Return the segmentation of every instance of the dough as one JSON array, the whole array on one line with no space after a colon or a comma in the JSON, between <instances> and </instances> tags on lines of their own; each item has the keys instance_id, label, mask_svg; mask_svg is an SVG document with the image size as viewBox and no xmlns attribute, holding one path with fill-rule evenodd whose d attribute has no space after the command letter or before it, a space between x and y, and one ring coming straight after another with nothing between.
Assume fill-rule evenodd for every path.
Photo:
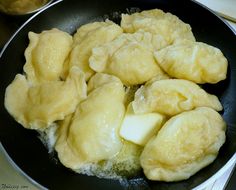
<instances>
[{"instance_id":1,"label":"dough","mask_svg":"<svg viewBox=\"0 0 236 190\"><path fill-rule=\"evenodd\" d=\"M130 15L126 14L122 14L121 26L124 30L124 31L129 33L133 33L137 31L142 30L146 32L149 32L155 36L152 37L156 40L153 41L154 45L157 50L165 47L174 43L179 43L177 42L184 40L182 39L187 39L193 41L195 41L195 39L190 26L182 21L176 16L171 14L172 13L166 13L161 10L157 9L151 9L153 10L149 10L143 11L139 13L135 13Z\"/></svg>"},{"instance_id":2,"label":"dough","mask_svg":"<svg viewBox=\"0 0 236 190\"><path fill-rule=\"evenodd\" d=\"M118 25L108 20L106 22L102 22L90 23L85 25L78 29L77 33L74 36L74 46L70 55L68 63L68 70L71 66L75 65L77 66L85 73L86 81L94 74L94 72L89 66L89 57L91 56L92 48L105 43L111 41L123 32L122 28Z\"/></svg>"},{"instance_id":3,"label":"dough","mask_svg":"<svg viewBox=\"0 0 236 190\"><path fill-rule=\"evenodd\" d=\"M177 181L187 179L201 169L214 161L217 156L219 150L225 141L225 135L226 125L222 117L217 112L210 108L202 107L194 110L182 113L173 117L162 127L157 136L150 140L146 146L145 146L140 158L141 165L147 178L151 180L166 181Z\"/></svg>"},{"instance_id":4,"label":"dough","mask_svg":"<svg viewBox=\"0 0 236 190\"><path fill-rule=\"evenodd\" d=\"M27 79L30 83L35 84L48 81L58 81L63 73L64 63L70 52L72 47L72 37L68 33L61 31L57 29L50 29L52 30L43 31L42 33L38 34L31 32L28 34L30 42L29 45L25 51L26 64L24 66L24 71L26 74Z\"/></svg>"},{"instance_id":5,"label":"dough","mask_svg":"<svg viewBox=\"0 0 236 190\"><path fill-rule=\"evenodd\" d=\"M194 108L203 106L210 107L218 111L222 110L222 106L220 102L216 96L209 94L193 82L181 79L167 79L163 80L159 80L144 86L137 90L135 94L135 98L132 104L135 113L141 113L158 112L167 115L172 116L187 110L195 109Z\"/></svg>"},{"instance_id":6,"label":"dough","mask_svg":"<svg viewBox=\"0 0 236 190\"><path fill-rule=\"evenodd\" d=\"M130 86L144 83L153 77L157 75L164 75L164 73L156 62L153 55L153 49L146 37L146 33L139 32L134 34L123 34L118 37L114 40L110 42L103 45L97 47L92 50L92 54L89 60L89 65L94 71L99 72L111 74L119 77L126 86Z\"/></svg>"},{"instance_id":7,"label":"dough","mask_svg":"<svg viewBox=\"0 0 236 190\"><path fill-rule=\"evenodd\" d=\"M33 86L27 81L25 75L17 74L15 78L11 84L7 88L5 94L5 106L8 111L15 119L18 122L26 128L32 129L43 130L50 126L54 122L58 120L63 120L65 116L74 112L79 102L85 98L87 92L86 85L83 73L76 67L72 67L69 75L66 81L53 81L47 82Z\"/></svg>"},{"instance_id":8,"label":"dough","mask_svg":"<svg viewBox=\"0 0 236 190\"><path fill-rule=\"evenodd\" d=\"M190 80L194 82L202 84L205 83L216 83L226 78L227 68L227 64L228 66L227 60L219 49L204 43L200 42L185 41L182 43L176 44L165 48L159 51L155 52L155 57L162 69L172 77Z\"/></svg>"},{"instance_id":9,"label":"dough","mask_svg":"<svg viewBox=\"0 0 236 190\"><path fill-rule=\"evenodd\" d=\"M56 144L56 148L60 160L64 165L77 171L80 173L91 164L95 164L101 161L110 159L116 155L122 149L122 139L119 137L118 130L122 122L124 116L125 110L123 102L125 93L121 81L114 76L110 81L110 76L106 74L108 82L101 84L96 84L94 89L89 93L88 98L79 105L71 121L61 125L60 129L58 142ZM94 75L91 80L95 77L99 83L101 75Z\"/></svg>"}]
</instances>

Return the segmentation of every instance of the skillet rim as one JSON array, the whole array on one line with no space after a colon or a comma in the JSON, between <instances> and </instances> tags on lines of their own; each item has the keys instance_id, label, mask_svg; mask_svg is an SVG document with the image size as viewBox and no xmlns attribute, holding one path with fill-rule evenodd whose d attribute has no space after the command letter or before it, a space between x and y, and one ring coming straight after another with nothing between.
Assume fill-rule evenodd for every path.
<instances>
[{"instance_id":1,"label":"skillet rim","mask_svg":"<svg viewBox=\"0 0 236 190\"><path fill-rule=\"evenodd\" d=\"M196 0L189 0L199 5L203 8L207 10L213 14L225 24L229 27L227 28L230 28L232 32L236 35L236 30L225 20L227 19L225 19L218 14L216 12L205 5L201 3Z\"/></svg>"}]
</instances>

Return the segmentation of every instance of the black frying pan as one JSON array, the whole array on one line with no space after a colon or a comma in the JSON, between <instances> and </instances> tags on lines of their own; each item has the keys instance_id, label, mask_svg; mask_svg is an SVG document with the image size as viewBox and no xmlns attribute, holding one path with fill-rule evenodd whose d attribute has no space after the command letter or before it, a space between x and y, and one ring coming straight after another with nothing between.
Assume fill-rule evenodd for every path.
<instances>
[{"instance_id":1,"label":"black frying pan","mask_svg":"<svg viewBox=\"0 0 236 190\"><path fill-rule=\"evenodd\" d=\"M2 144L6 151L15 163L30 177L46 188L59 190L72 189L80 189L84 190L99 189L147 189L170 190L180 190L191 189L198 186L211 177L215 177L220 173L226 170L228 165L225 164L235 155L236 145L236 61L236 37L229 27L213 13L190 0L186 1L158 0L115 0L111 1L107 0L100 1L96 0L76 1L65 1L56 4L48 9L42 12L32 19L19 30L3 51L0 60L0 139ZM208 43L221 49L229 62L229 67L227 79L215 85L205 85L203 86L208 92L216 94L220 99L224 107L222 114L228 125L227 134L227 139L218 156L214 163L203 169L189 179L181 182L171 183L148 181L143 175L129 180L129 186L125 186L116 180L101 179L77 174L67 169L59 163L55 155L49 155L46 149L38 138L36 131L27 130L20 126L7 112L4 107L4 98L5 88L14 78L17 73L22 73L23 65L25 61L24 56L24 51L28 44L27 32L31 31L38 32L55 27L73 34L78 27L83 24L108 18L116 22L120 22L120 13L130 11L151 9L154 8L159 8L177 15L181 19L192 26L193 32L197 40Z\"/></svg>"}]
</instances>

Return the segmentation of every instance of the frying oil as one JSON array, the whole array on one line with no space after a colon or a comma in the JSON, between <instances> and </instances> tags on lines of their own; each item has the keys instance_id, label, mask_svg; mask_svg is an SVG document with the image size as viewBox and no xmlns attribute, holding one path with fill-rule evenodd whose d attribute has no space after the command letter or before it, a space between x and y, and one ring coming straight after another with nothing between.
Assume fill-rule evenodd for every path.
<instances>
[{"instance_id":1,"label":"frying oil","mask_svg":"<svg viewBox=\"0 0 236 190\"><path fill-rule=\"evenodd\" d=\"M95 163L85 164L84 166L77 170L74 171L81 174L84 174L90 176L96 176L102 178L115 179L124 180L131 177L136 176L141 172L141 168L139 160L139 158L143 148L140 146L127 141L123 140L123 146L120 152L112 158L108 160L104 160L99 162L100 163ZM49 153L53 153L54 149L54 146L56 142L57 138L56 136L57 124L53 124L47 129L43 132L39 132L39 138L48 150Z\"/></svg>"}]
</instances>

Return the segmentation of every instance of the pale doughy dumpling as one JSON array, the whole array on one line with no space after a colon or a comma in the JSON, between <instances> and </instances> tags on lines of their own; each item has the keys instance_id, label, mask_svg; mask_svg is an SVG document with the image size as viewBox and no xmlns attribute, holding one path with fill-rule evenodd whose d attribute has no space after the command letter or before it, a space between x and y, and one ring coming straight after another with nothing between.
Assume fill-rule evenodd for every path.
<instances>
[{"instance_id":1,"label":"pale doughy dumpling","mask_svg":"<svg viewBox=\"0 0 236 190\"><path fill-rule=\"evenodd\" d=\"M120 80L115 77L111 79L109 75L107 75L107 82L99 79L103 74L98 75L94 75L91 80L95 77L94 81L103 81L102 84L98 84L94 85L94 89L90 92L86 100L80 103L71 121L64 125L64 124L60 127L62 131L68 131L59 133L59 138L56 144L56 148L60 161L66 166L81 173L87 168L89 172L89 165L98 163L98 162L112 158L122 149L122 141L118 133L119 128L122 122L125 110L123 102L125 93L124 90L123 85ZM69 129L62 129L67 128Z\"/></svg>"},{"instance_id":2,"label":"pale doughy dumpling","mask_svg":"<svg viewBox=\"0 0 236 190\"><path fill-rule=\"evenodd\" d=\"M164 73L156 62L153 54L152 47L145 37L145 33L140 32L133 34L123 34L118 37L114 40L106 44L97 47L92 50L92 54L89 60L89 65L94 71L99 72L111 74L116 76L120 78L123 83L127 86L135 85L144 83L153 77L157 75L164 75Z\"/></svg>"},{"instance_id":3,"label":"pale doughy dumpling","mask_svg":"<svg viewBox=\"0 0 236 190\"><path fill-rule=\"evenodd\" d=\"M123 144L122 148L118 154L113 158L109 160L108 161L105 166L105 170L106 168L110 169L111 168L111 171L109 172L114 172L116 176L129 177L131 177L137 175L142 169L140 163L140 156L143 149L143 147L132 143L123 139Z\"/></svg>"},{"instance_id":4,"label":"pale doughy dumpling","mask_svg":"<svg viewBox=\"0 0 236 190\"><path fill-rule=\"evenodd\" d=\"M184 111L193 109L197 107L201 107L203 106L210 107L218 111L222 110L222 106L220 102L216 96L209 94L193 82L181 79L166 79L164 80L160 80L141 87L135 94L135 98L132 104L135 113L141 113L158 112L163 114L170 115L170 116L175 115Z\"/></svg>"},{"instance_id":5,"label":"pale doughy dumpling","mask_svg":"<svg viewBox=\"0 0 236 190\"><path fill-rule=\"evenodd\" d=\"M94 22L82 25L78 28L76 32L73 36L73 44L76 45L82 41L83 41L84 38L88 36L90 32L93 32L102 27L106 27L109 26L109 22L111 24L115 24L111 22L113 21L106 20L105 22Z\"/></svg>"},{"instance_id":6,"label":"pale doughy dumpling","mask_svg":"<svg viewBox=\"0 0 236 190\"><path fill-rule=\"evenodd\" d=\"M67 33L56 29L50 30L41 32L43 33L37 34L29 31L29 38L30 42L25 52L26 63L24 66L24 71L26 74L27 78L32 84L48 81L60 80L60 78L63 72L64 63L69 54L71 50L73 41L71 36Z\"/></svg>"},{"instance_id":7,"label":"pale doughy dumpling","mask_svg":"<svg viewBox=\"0 0 236 190\"><path fill-rule=\"evenodd\" d=\"M176 43L184 39L189 39L187 40L195 41L190 25L186 24L182 21L176 16L171 14L172 13L166 13L161 10L157 9L152 9L154 10L143 11L139 13L135 13L130 15L126 14L122 14L121 26L124 30L124 31L129 33L133 33L139 30L143 30L147 32L149 32L154 35L155 43L155 45L156 49L160 49L174 43Z\"/></svg>"},{"instance_id":8,"label":"pale doughy dumpling","mask_svg":"<svg viewBox=\"0 0 236 190\"><path fill-rule=\"evenodd\" d=\"M11 84L7 88L5 94L5 106L9 113L14 117L16 121L23 125L25 128L43 130L48 127L54 122L58 120L63 120L65 116L74 112L78 104L81 100L85 99L87 90L86 89L86 85L83 73L77 68L72 67L69 75L66 81L54 81L46 82L42 84L32 86L29 81L27 81L25 75L17 74L15 78Z\"/></svg>"},{"instance_id":9,"label":"pale doughy dumpling","mask_svg":"<svg viewBox=\"0 0 236 190\"><path fill-rule=\"evenodd\" d=\"M180 78L190 80L194 82L202 84L203 83L216 83L226 78L227 70L227 64L228 66L227 60L219 49L204 43L198 42L185 41L182 43L176 44L165 48L159 51L155 52L155 57L157 61L164 71L171 76L176 78Z\"/></svg>"},{"instance_id":10,"label":"pale doughy dumpling","mask_svg":"<svg viewBox=\"0 0 236 190\"><path fill-rule=\"evenodd\" d=\"M144 84L147 85L154 83L156 81L167 79L171 79L171 77L166 74L162 74L164 75L158 75L152 78Z\"/></svg>"},{"instance_id":11,"label":"pale doughy dumpling","mask_svg":"<svg viewBox=\"0 0 236 190\"><path fill-rule=\"evenodd\" d=\"M219 150L225 141L225 136L226 124L221 116L217 112L210 108L202 107L191 111L185 112L175 116L168 120L159 132L156 137L152 138L144 148L140 158L141 165L147 178L151 180L166 181L168 182L173 181L177 181L187 179L201 169L214 161L217 156Z\"/></svg>"},{"instance_id":12,"label":"pale doughy dumpling","mask_svg":"<svg viewBox=\"0 0 236 190\"><path fill-rule=\"evenodd\" d=\"M88 81L88 85L87 90L89 94L92 90L93 90L101 86L108 84L112 82L116 82L119 83L121 82L120 79L112 75L105 74L101 73L97 73Z\"/></svg>"},{"instance_id":13,"label":"pale doughy dumpling","mask_svg":"<svg viewBox=\"0 0 236 190\"><path fill-rule=\"evenodd\" d=\"M77 32L74 36L74 46L72 50L69 58L68 65L69 68L74 65L78 66L85 74L86 80L88 80L94 73L94 72L89 66L89 62L88 62L90 55L91 57L92 48L105 43L111 41L123 32L122 28L118 25L108 20L105 22L100 22L90 23L79 28Z\"/></svg>"},{"instance_id":14,"label":"pale doughy dumpling","mask_svg":"<svg viewBox=\"0 0 236 190\"><path fill-rule=\"evenodd\" d=\"M103 178L121 179L121 177L127 177L135 175L141 171L140 159L140 155L143 149L143 147L137 145L127 141L122 140L122 146L118 154L111 158L107 160L103 160L99 162L93 163L89 163L78 165L79 160L73 154L68 146L65 142L67 139L67 135L69 131L70 127L71 120L74 115L68 115L64 121L58 123L59 127L56 133L57 141L56 150L61 153L58 155L61 156L60 160L64 159L64 163L70 163L67 167L71 167L71 164L77 165L77 167L71 168L76 172L84 174L91 175ZM71 156L65 156L66 154Z\"/></svg>"}]
</instances>

